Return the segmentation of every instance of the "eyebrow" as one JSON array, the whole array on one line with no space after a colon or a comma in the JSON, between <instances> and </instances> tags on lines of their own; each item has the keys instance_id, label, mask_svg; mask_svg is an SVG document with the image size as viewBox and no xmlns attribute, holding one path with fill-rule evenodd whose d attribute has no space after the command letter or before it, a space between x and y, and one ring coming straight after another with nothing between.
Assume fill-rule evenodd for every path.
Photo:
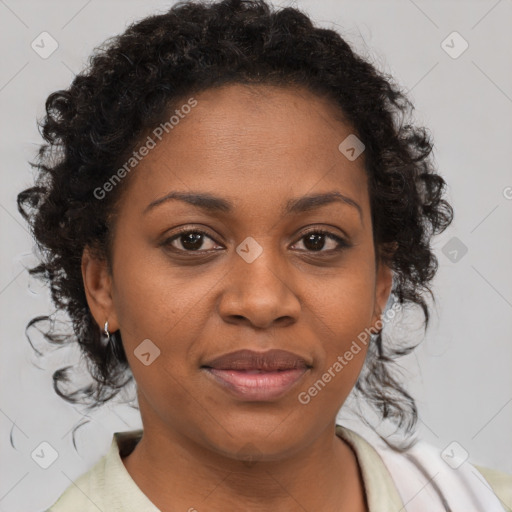
<instances>
[{"instance_id":1,"label":"eyebrow","mask_svg":"<svg viewBox=\"0 0 512 512\"><path fill-rule=\"evenodd\" d=\"M143 214L145 214L159 205L172 200L179 200L197 207L212 214L219 213L231 213L234 209L234 204L230 201L207 193L197 192L179 192L175 191L169 193L162 197L151 202L145 209ZM282 215L296 214L317 209L326 205L334 203L339 203L351 206L357 210L362 222L362 210L359 204L349 197L337 191L308 195L302 197L290 199L283 208Z\"/></svg>"}]
</instances>

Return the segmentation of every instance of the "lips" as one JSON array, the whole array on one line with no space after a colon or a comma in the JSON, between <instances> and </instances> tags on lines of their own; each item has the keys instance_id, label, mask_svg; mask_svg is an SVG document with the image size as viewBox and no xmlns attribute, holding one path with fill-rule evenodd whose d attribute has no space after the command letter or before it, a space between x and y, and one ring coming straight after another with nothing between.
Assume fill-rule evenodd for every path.
<instances>
[{"instance_id":1,"label":"lips","mask_svg":"<svg viewBox=\"0 0 512 512\"><path fill-rule=\"evenodd\" d=\"M258 352L245 349L223 355L207 362L200 367L207 374L209 378L232 396L239 400L252 402L257 401L261 402L278 400L291 391L304 377L312 367L303 357L288 351L275 349L264 352Z\"/></svg>"},{"instance_id":2,"label":"lips","mask_svg":"<svg viewBox=\"0 0 512 512\"><path fill-rule=\"evenodd\" d=\"M219 370L250 371L256 371L269 372L290 370L297 369L306 369L311 367L303 357L288 351L275 349L264 352L257 352L245 349L226 354L209 361L201 367Z\"/></svg>"}]
</instances>

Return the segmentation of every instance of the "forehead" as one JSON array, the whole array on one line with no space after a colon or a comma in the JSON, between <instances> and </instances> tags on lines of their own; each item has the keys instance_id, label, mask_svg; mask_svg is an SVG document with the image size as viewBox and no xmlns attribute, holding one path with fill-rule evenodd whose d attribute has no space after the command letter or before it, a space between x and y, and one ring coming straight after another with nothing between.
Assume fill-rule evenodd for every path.
<instances>
[{"instance_id":1,"label":"forehead","mask_svg":"<svg viewBox=\"0 0 512 512\"><path fill-rule=\"evenodd\" d=\"M339 149L340 143L353 133L352 127L341 120L341 113L332 102L301 88L231 84L194 95L195 107L180 112L179 102L169 117L174 116L171 129L169 124L159 140L152 134L156 146L139 162L132 175L136 184L129 193L147 204L170 191L203 191L219 196L232 198L234 203L255 208L263 202L281 205L293 197L329 190L336 190L356 200L364 210L367 205L367 181L363 155L351 162ZM184 105L191 98L184 98Z\"/></svg>"}]
</instances>

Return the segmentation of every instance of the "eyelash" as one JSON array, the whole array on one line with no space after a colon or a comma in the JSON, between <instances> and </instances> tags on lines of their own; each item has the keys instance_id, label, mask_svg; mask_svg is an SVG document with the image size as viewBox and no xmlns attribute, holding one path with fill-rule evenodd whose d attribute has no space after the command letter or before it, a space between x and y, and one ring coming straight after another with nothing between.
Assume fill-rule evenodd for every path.
<instances>
[{"instance_id":1,"label":"eyelash","mask_svg":"<svg viewBox=\"0 0 512 512\"><path fill-rule=\"evenodd\" d=\"M311 234L321 234L333 240L338 244L337 248L325 251L324 250L314 251L304 251L312 254L333 253L333 252L338 253L352 246L346 240L336 235L331 232L321 228L314 228L302 234L302 236L297 240L299 241ZM162 242L162 246L171 246L173 251L176 251L180 253L186 253L199 254L207 252L216 251L216 249L208 250L207 251L201 250L194 251L178 249L170 245L172 242L184 235L192 233L206 236L216 243L218 243L210 234L200 229L183 228Z\"/></svg>"}]
</instances>

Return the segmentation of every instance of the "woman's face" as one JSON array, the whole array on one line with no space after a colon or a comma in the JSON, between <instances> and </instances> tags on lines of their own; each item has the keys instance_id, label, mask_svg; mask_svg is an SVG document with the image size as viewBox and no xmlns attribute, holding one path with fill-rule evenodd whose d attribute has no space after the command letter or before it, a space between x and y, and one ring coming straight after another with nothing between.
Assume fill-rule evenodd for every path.
<instances>
[{"instance_id":1,"label":"woman's face","mask_svg":"<svg viewBox=\"0 0 512 512\"><path fill-rule=\"evenodd\" d=\"M197 104L159 140L131 173L120 203L114 238L111 276L87 288L90 307L100 326L108 319L111 332L120 329L126 353L136 381L144 429L165 436L176 435L235 459L250 439L261 458L277 459L304 447L334 423L335 417L356 381L365 358L366 345L359 343L359 352L353 346L359 335L377 322L389 296L392 272L385 266L376 267L367 181L363 166L364 154L355 160L347 158L337 146L353 132L333 116L333 105L301 89L232 85L196 95ZM203 365L216 357L242 349L264 352L271 349L283 349L302 357L311 366L279 397L245 398L222 386ZM216 199L200 204L165 197L172 193L209 195ZM103 263L91 262L83 268L86 285L90 277ZM332 200L304 200L305 196L329 194ZM184 228L193 234L178 234Z\"/></svg>"}]
</instances>

